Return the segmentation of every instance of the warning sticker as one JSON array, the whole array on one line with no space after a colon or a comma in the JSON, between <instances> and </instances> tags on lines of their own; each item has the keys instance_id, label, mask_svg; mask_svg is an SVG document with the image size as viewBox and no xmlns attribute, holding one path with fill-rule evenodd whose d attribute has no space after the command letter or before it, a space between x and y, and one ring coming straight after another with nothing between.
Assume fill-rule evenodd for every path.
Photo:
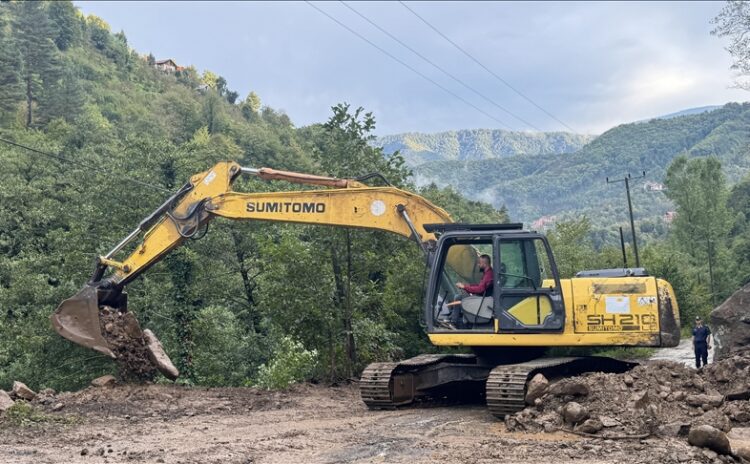
<instances>
[{"instance_id":1,"label":"warning sticker","mask_svg":"<svg viewBox=\"0 0 750 464\"><path fill-rule=\"evenodd\" d=\"M637 304L640 306L649 306L654 304L657 300L655 296L647 296L645 297L638 297L637 300Z\"/></svg>"}]
</instances>

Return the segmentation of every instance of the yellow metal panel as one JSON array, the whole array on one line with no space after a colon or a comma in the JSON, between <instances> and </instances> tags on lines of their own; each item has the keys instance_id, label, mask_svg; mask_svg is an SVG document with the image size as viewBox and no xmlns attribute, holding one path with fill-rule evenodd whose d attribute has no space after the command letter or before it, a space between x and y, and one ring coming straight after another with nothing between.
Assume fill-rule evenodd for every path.
<instances>
[{"instance_id":1,"label":"yellow metal panel","mask_svg":"<svg viewBox=\"0 0 750 464\"><path fill-rule=\"evenodd\" d=\"M506 311L523 324L528 326L539 325L551 313L552 309L549 298L545 295L541 295L526 298Z\"/></svg>"},{"instance_id":2,"label":"yellow metal panel","mask_svg":"<svg viewBox=\"0 0 750 464\"><path fill-rule=\"evenodd\" d=\"M448 333L429 333L429 338L432 343L439 346L650 346L655 347L660 345L660 340L658 334L629 333L622 332L618 333L599 333L577 334L566 333L560 334L493 334L457 333L452 332Z\"/></svg>"}]
</instances>

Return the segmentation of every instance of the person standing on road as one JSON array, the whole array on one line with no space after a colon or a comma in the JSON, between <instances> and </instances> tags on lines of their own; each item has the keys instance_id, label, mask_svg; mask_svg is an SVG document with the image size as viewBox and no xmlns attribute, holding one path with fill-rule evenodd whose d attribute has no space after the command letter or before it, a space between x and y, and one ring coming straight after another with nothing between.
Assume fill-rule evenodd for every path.
<instances>
[{"instance_id":1,"label":"person standing on road","mask_svg":"<svg viewBox=\"0 0 750 464\"><path fill-rule=\"evenodd\" d=\"M702 318L696 316L695 325L692 332L696 366L697 370L701 368L701 360L704 367L707 364L708 356L708 351L710 348L710 337L711 333L709 328L703 324Z\"/></svg>"}]
</instances>

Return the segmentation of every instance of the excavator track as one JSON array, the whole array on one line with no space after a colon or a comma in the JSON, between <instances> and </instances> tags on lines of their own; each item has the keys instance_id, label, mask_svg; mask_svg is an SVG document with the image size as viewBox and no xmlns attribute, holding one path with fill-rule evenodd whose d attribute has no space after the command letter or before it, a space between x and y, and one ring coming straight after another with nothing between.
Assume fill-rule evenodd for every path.
<instances>
[{"instance_id":1,"label":"excavator track","mask_svg":"<svg viewBox=\"0 0 750 464\"><path fill-rule=\"evenodd\" d=\"M459 382L483 382L493 366L480 364L476 355L452 355L428 354L418 356L399 362L384 362L371 364L363 371L360 381L360 390L361 398L370 409L390 409L409 404L419 398L428 396L440 387Z\"/></svg>"},{"instance_id":2,"label":"excavator track","mask_svg":"<svg viewBox=\"0 0 750 464\"><path fill-rule=\"evenodd\" d=\"M525 408L525 398L527 382L535 375L540 373L549 379L572 376L587 372L623 373L635 367L637 363L622 361L611 358L591 356L592 357L583 357L542 358L522 363L497 366L490 372L486 385L486 399L489 411L496 417L501 418L519 411Z\"/></svg>"}]
</instances>

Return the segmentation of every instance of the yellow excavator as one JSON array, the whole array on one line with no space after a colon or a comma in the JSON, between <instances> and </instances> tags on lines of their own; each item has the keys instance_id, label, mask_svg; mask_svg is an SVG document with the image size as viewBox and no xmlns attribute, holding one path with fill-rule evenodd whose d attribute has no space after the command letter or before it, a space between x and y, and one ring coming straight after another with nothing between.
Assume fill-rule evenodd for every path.
<instances>
[{"instance_id":1,"label":"yellow excavator","mask_svg":"<svg viewBox=\"0 0 750 464\"><path fill-rule=\"evenodd\" d=\"M395 233L414 240L425 254L429 275L425 291L424 315L429 339L434 345L468 347L474 354L428 354L397 362L376 362L365 368L360 381L361 398L372 409L391 408L445 392L483 389L490 412L500 417L524 408L527 383L537 372L553 378L590 371L621 372L633 367L631 363L597 356L556 358L540 357L548 347L634 346L654 347L675 346L679 343L679 314L676 297L669 283L638 269L616 269L579 272L574 278L561 280L547 239L539 233L522 229L520 224L455 224L445 211L417 195L391 186L367 187L365 178L342 179L261 168L245 168L234 162L222 162L194 176L104 256L98 258L91 280L74 296L62 302L50 318L56 331L63 337L117 359L148 359L153 366L172 379L179 375L153 333L141 329L133 313L127 309L126 285L217 217L241 220L273 221L373 229ZM323 188L297 191L249 193L231 191L232 183L242 174ZM485 258L492 272L492 281L481 294L462 294L460 282L473 283L482 280L480 261ZM120 262L115 258L143 233L143 237Z\"/></svg>"}]
</instances>

